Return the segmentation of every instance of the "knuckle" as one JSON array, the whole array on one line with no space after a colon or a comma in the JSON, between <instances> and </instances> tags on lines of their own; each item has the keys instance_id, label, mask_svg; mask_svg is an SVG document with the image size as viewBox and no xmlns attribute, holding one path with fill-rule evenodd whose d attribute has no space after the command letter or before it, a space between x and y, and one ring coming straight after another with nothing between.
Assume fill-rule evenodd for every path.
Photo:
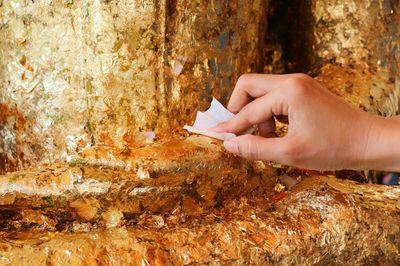
<instances>
[{"instance_id":1,"label":"knuckle","mask_svg":"<svg viewBox=\"0 0 400 266\"><path fill-rule=\"evenodd\" d=\"M295 97L300 97L306 95L308 92L308 84L311 82L312 78L305 74L292 74L287 80L287 89L290 90L290 95L294 96Z\"/></svg>"},{"instance_id":2,"label":"knuckle","mask_svg":"<svg viewBox=\"0 0 400 266\"><path fill-rule=\"evenodd\" d=\"M293 77L297 78L298 79L308 81L312 79L309 75L302 73L296 73L292 75L294 76Z\"/></svg>"},{"instance_id":3,"label":"knuckle","mask_svg":"<svg viewBox=\"0 0 400 266\"><path fill-rule=\"evenodd\" d=\"M294 75L288 78L286 82L289 88L291 89L295 89L300 88L304 86L304 79L302 79Z\"/></svg>"},{"instance_id":4,"label":"knuckle","mask_svg":"<svg viewBox=\"0 0 400 266\"><path fill-rule=\"evenodd\" d=\"M253 75L251 74L245 73L247 74L242 74L239 78L237 82L238 85L240 85L244 86L250 83L251 80Z\"/></svg>"},{"instance_id":5,"label":"knuckle","mask_svg":"<svg viewBox=\"0 0 400 266\"><path fill-rule=\"evenodd\" d=\"M257 159L259 154L258 151L258 147L255 143L251 141L250 137L244 136L243 136L241 144L239 147L239 151L242 157L247 158L245 159L253 160Z\"/></svg>"},{"instance_id":6,"label":"knuckle","mask_svg":"<svg viewBox=\"0 0 400 266\"><path fill-rule=\"evenodd\" d=\"M248 104L244 106L240 112L245 115L247 115L249 113L250 109L249 104Z\"/></svg>"}]
</instances>

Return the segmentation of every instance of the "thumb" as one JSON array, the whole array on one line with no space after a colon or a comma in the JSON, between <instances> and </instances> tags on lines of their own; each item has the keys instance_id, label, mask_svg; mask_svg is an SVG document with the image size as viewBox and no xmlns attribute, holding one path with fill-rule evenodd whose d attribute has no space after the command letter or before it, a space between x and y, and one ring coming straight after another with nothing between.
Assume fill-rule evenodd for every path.
<instances>
[{"instance_id":1,"label":"thumb","mask_svg":"<svg viewBox=\"0 0 400 266\"><path fill-rule=\"evenodd\" d=\"M251 160L255 160L276 161L280 162L282 158L283 153L283 149L285 142L285 137L268 138L264 138L259 136L249 135L245 135L236 137L223 142L225 149L234 154L245 158Z\"/></svg>"}]
</instances>

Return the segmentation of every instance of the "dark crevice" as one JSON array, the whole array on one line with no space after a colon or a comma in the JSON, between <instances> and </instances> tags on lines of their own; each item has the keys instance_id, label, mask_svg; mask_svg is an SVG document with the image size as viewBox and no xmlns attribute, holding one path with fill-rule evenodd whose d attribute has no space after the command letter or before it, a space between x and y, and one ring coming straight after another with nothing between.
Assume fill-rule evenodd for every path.
<instances>
[{"instance_id":1,"label":"dark crevice","mask_svg":"<svg viewBox=\"0 0 400 266\"><path fill-rule=\"evenodd\" d=\"M268 19L268 26L267 33L265 37L265 45L264 54L266 68L263 70L268 73L290 73L301 72L313 75L317 73L319 66L317 63L317 58L313 49L312 45L314 41L313 29L314 21L312 13L312 2L308 0L304 1L296 0L272 0L268 9L267 15Z\"/></svg>"}]
</instances>

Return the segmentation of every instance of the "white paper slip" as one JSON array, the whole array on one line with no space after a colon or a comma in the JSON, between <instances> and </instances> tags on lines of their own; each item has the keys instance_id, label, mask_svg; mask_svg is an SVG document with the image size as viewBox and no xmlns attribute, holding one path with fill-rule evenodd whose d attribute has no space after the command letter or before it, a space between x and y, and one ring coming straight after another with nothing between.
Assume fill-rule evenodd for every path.
<instances>
[{"instance_id":1,"label":"white paper slip","mask_svg":"<svg viewBox=\"0 0 400 266\"><path fill-rule=\"evenodd\" d=\"M190 132L207 136L218 139L223 140L228 140L232 138L236 137L236 135L232 133L223 133L215 132L210 130L204 129L199 129L192 126L185 125L183 128Z\"/></svg>"},{"instance_id":2,"label":"white paper slip","mask_svg":"<svg viewBox=\"0 0 400 266\"><path fill-rule=\"evenodd\" d=\"M194 124L191 126L185 125L183 128L190 132L207 136L222 140L228 140L236 136L235 134L226 132L221 133L212 131L207 129L217 126L220 123L225 122L231 119L235 115L229 111L217 100L213 97L210 108L207 111L203 112L198 111L196 117ZM250 134L255 130L252 128L244 133L246 134Z\"/></svg>"}]
</instances>

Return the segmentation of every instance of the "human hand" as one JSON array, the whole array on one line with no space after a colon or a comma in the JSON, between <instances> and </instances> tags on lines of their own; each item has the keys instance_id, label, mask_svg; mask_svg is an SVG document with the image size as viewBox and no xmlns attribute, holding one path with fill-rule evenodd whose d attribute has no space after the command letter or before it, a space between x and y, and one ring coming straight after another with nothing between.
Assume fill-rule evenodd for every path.
<instances>
[{"instance_id":1,"label":"human hand","mask_svg":"<svg viewBox=\"0 0 400 266\"><path fill-rule=\"evenodd\" d=\"M261 74L245 74L239 78L228 105L228 109L236 115L229 121L221 124L210 130L239 134L254 125L258 126L260 136L248 135L240 136L224 142L225 148L231 152L249 159L274 161L303 168L325 170L377 168L384 169L396 169L400 165L399 160L389 167L385 161L389 155L379 148L375 142L381 140L390 123L383 118L371 115L348 104L343 100L333 94L312 78L304 74L273 75ZM288 133L282 137L278 137L275 133L275 118L288 124ZM392 143L385 141L383 145L390 149ZM371 153L375 153L374 157Z\"/></svg>"}]
</instances>

